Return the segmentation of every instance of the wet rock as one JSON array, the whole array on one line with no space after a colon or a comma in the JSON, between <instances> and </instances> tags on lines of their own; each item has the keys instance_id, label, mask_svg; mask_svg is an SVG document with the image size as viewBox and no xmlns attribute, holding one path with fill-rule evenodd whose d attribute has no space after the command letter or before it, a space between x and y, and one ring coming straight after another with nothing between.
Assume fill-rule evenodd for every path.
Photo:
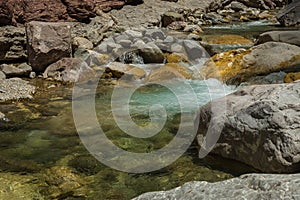
<instances>
[{"instance_id":1,"label":"wet rock","mask_svg":"<svg viewBox=\"0 0 300 200\"><path fill-rule=\"evenodd\" d=\"M0 69L6 76L7 77L28 77L30 73L32 70L31 66L25 63L23 63L17 66L4 64L0 65Z\"/></svg>"},{"instance_id":2,"label":"wet rock","mask_svg":"<svg viewBox=\"0 0 300 200\"><path fill-rule=\"evenodd\" d=\"M221 182L211 183L204 181L197 181L185 183L184 185L171 190L165 191L152 192L146 193L134 198L134 200L146 200L150 199L161 200L167 199L171 200L182 199L231 199L236 200L244 198L246 196L250 199L296 199L299 195L298 189L300 185L298 180L300 179L300 175L298 174L285 175L269 174L247 174L241 176L237 178L227 180Z\"/></svg>"},{"instance_id":3,"label":"wet rock","mask_svg":"<svg viewBox=\"0 0 300 200\"><path fill-rule=\"evenodd\" d=\"M176 12L167 12L163 14L162 17L162 27L166 27L170 24L176 21L184 21L184 16Z\"/></svg>"},{"instance_id":4,"label":"wet rock","mask_svg":"<svg viewBox=\"0 0 300 200\"><path fill-rule=\"evenodd\" d=\"M153 82L168 81L172 79L191 79L192 77L192 71L182 64L173 63L169 63L165 65L151 71L151 73L146 77L145 81L149 82Z\"/></svg>"},{"instance_id":5,"label":"wet rock","mask_svg":"<svg viewBox=\"0 0 300 200\"><path fill-rule=\"evenodd\" d=\"M222 35L214 35L204 36L203 35L202 40L200 43L206 50L210 55L213 55L231 50L241 48L249 48L253 46L253 42L250 40L238 35L228 34L224 34Z\"/></svg>"},{"instance_id":6,"label":"wet rock","mask_svg":"<svg viewBox=\"0 0 300 200\"><path fill-rule=\"evenodd\" d=\"M12 78L8 79L0 80L0 102L9 100L25 98L32 98L32 95L35 91L35 87L29 84L28 81L23 80L19 78Z\"/></svg>"},{"instance_id":7,"label":"wet rock","mask_svg":"<svg viewBox=\"0 0 300 200\"><path fill-rule=\"evenodd\" d=\"M51 78L58 81L69 82L80 82L89 80L93 78L95 78L95 73L85 62L80 59L76 58L64 58L52 64L48 67L47 68L43 74L44 79L45 78Z\"/></svg>"},{"instance_id":8,"label":"wet rock","mask_svg":"<svg viewBox=\"0 0 300 200\"><path fill-rule=\"evenodd\" d=\"M144 77L145 77L146 73L143 69L136 67L132 65L125 64L117 62L112 62L106 67L105 72L105 76L111 78L115 78L119 79L121 78L124 80L140 79Z\"/></svg>"},{"instance_id":9,"label":"wet rock","mask_svg":"<svg viewBox=\"0 0 300 200\"><path fill-rule=\"evenodd\" d=\"M212 137L206 135L211 120L218 120L212 129L221 131L219 138L211 153L242 162L251 166L263 172L274 173L284 173L299 172L300 166L300 159L299 155L300 151L299 135L300 127L299 119L300 117L299 96L300 82L291 84L249 86L223 98L213 101L201 108L199 115L198 144L202 146L205 137ZM226 112L212 112L212 105L218 102L226 105ZM204 145L204 149L208 151L213 147L208 144Z\"/></svg>"},{"instance_id":10,"label":"wet rock","mask_svg":"<svg viewBox=\"0 0 300 200\"><path fill-rule=\"evenodd\" d=\"M295 81L300 80L300 72L295 72L297 73L289 73L285 76L284 81L286 83L290 83Z\"/></svg>"},{"instance_id":11,"label":"wet rock","mask_svg":"<svg viewBox=\"0 0 300 200\"><path fill-rule=\"evenodd\" d=\"M78 171L78 172L83 173L90 176L90 175L94 175L98 173L102 168L103 170L103 165L96 159L92 156L87 156L81 155L83 156L78 156L73 159L70 160L68 164L69 164L70 167L72 167Z\"/></svg>"},{"instance_id":12,"label":"wet rock","mask_svg":"<svg viewBox=\"0 0 300 200\"><path fill-rule=\"evenodd\" d=\"M27 38L28 60L34 71L39 72L43 72L46 68L46 67L62 58L71 56L72 49L71 48L71 36L70 25L63 23L58 23L36 22L31 22L26 25Z\"/></svg>"},{"instance_id":13,"label":"wet rock","mask_svg":"<svg viewBox=\"0 0 300 200\"><path fill-rule=\"evenodd\" d=\"M248 80L249 78L260 75L267 75L274 72L280 72L278 71L289 72L298 71L300 59L300 48L294 45L287 44L279 42L269 42L256 46L255 46L248 50L234 50L223 53L217 54L207 61L201 70L201 74L205 77L210 78L216 78L225 82L233 84L240 84L240 83Z\"/></svg>"},{"instance_id":14,"label":"wet rock","mask_svg":"<svg viewBox=\"0 0 300 200\"><path fill-rule=\"evenodd\" d=\"M296 0L294 1L293 1L279 12L276 16L277 20L279 21L281 25L286 26L294 26L300 24L300 2Z\"/></svg>"},{"instance_id":15,"label":"wet rock","mask_svg":"<svg viewBox=\"0 0 300 200\"><path fill-rule=\"evenodd\" d=\"M4 27L0 27L0 61L15 61L17 62L26 60L27 57L26 52L26 44L25 29L21 27L6 26Z\"/></svg>"},{"instance_id":16,"label":"wet rock","mask_svg":"<svg viewBox=\"0 0 300 200\"><path fill-rule=\"evenodd\" d=\"M1 156L0 154L0 168L2 171L17 172L27 172L31 173L34 172L38 172L41 170L41 166L36 163L36 162L29 160L24 160L16 158L10 158L5 156Z\"/></svg>"},{"instance_id":17,"label":"wet rock","mask_svg":"<svg viewBox=\"0 0 300 200\"><path fill-rule=\"evenodd\" d=\"M80 37L76 37L74 38L73 39L73 44L72 42L73 49L76 49L81 48L90 50L93 49L93 43L87 39L85 38Z\"/></svg>"},{"instance_id":18,"label":"wet rock","mask_svg":"<svg viewBox=\"0 0 300 200\"><path fill-rule=\"evenodd\" d=\"M267 42L281 42L294 45L300 46L300 31L298 30L296 31L273 31L262 33L258 38L256 44L261 44Z\"/></svg>"},{"instance_id":19,"label":"wet rock","mask_svg":"<svg viewBox=\"0 0 300 200\"><path fill-rule=\"evenodd\" d=\"M78 197L84 197L83 193L80 196L80 189L84 186L85 182L81 177L72 172L71 168L60 166L55 166L46 171L44 177L45 175L45 180L49 186L45 189L41 191L48 196L53 199L63 199L69 197L77 196Z\"/></svg>"}]
</instances>

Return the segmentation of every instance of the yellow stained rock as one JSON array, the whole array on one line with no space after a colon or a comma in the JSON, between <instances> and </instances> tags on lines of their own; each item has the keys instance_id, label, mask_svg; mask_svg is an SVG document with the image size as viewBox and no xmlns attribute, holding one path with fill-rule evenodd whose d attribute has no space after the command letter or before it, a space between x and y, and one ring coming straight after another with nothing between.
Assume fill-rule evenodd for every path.
<instances>
[{"instance_id":1,"label":"yellow stained rock","mask_svg":"<svg viewBox=\"0 0 300 200\"><path fill-rule=\"evenodd\" d=\"M250 40L239 35L230 34L226 34L224 35L213 35L203 36L203 42L206 42L210 44L238 44L245 45L252 44L254 43Z\"/></svg>"},{"instance_id":2,"label":"yellow stained rock","mask_svg":"<svg viewBox=\"0 0 300 200\"><path fill-rule=\"evenodd\" d=\"M295 81L300 80L300 72L296 72L294 73L288 73L285 78L284 81L286 83L291 83Z\"/></svg>"}]
</instances>

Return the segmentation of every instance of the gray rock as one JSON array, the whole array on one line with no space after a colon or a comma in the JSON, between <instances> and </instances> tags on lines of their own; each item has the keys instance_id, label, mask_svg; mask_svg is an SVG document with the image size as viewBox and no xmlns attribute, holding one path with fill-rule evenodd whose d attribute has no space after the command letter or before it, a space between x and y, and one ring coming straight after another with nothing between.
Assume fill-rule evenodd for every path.
<instances>
[{"instance_id":1,"label":"gray rock","mask_svg":"<svg viewBox=\"0 0 300 200\"><path fill-rule=\"evenodd\" d=\"M164 41L166 43L173 43L175 41L174 37L170 36L167 36Z\"/></svg>"},{"instance_id":2,"label":"gray rock","mask_svg":"<svg viewBox=\"0 0 300 200\"><path fill-rule=\"evenodd\" d=\"M158 39L163 40L167 37L166 36L162 30L158 29L149 29L145 32L144 36L147 37L151 38L152 40L156 40Z\"/></svg>"},{"instance_id":3,"label":"gray rock","mask_svg":"<svg viewBox=\"0 0 300 200\"><path fill-rule=\"evenodd\" d=\"M143 35L141 32L132 30L127 30L123 33L125 34L131 38L132 39L136 38L140 38L144 36Z\"/></svg>"},{"instance_id":4,"label":"gray rock","mask_svg":"<svg viewBox=\"0 0 300 200\"><path fill-rule=\"evenodd\" d=\"M6 79L6 75L1 71L0 72L0 80Z\"/></svg>"},{"instance_id":5,"label":"gray rock","mask_svg":"<svg viewBox=\"0 0 300 200\"><path fill-rule=\"evenodd\" d=\"M45 79L46 78L51 78L58 81L69 82L81 82L89 80L95 78L95 73L85 62L80 59L76 58L63 58L55 63L51 64L45 71L43 75Z\"/></svg>"},{"instance_id":6,"label":"gray rock","mask_svg":"<svg viewBox=\"0 0 300 200\"><path fill-rule=\"evenodd\" d=\"M15 100L25 98L32 98L32 94L35 92L35 88L34 86L29 84L28 81L23 80L19 78L12 78L8 79L0 80L0 101Z\"/></svg>"},{"instance_id":7,"label":"gray rock","mask_svg":"<svg viewBox=\"0 0 300 200\"><path fill-rule=\"evenodd\" d=\"M63 23L36 22L31 22L26 25L27 41L28 57L29 63L32 67L33 71L42 72L46 69L47 66L65 57L71 57L72 48L71 47L71 28L69 24Z\"/></svg>"},{"instance_id":8,"label":"gray rock","mask_svg":"<svg viewBox=\"0 0 300 200\"><path fill-rule=\"evenodd\" d=\"M165 59L163 52L161 50L155 43L151 42L149 43L148 43L144 46L143 47L138 49L139 54L143 59L145 63L163 63Z\"/></svg>"},{"instance_id":9,"label":"gray rock","mask_svg":"<svg viewBox=\"0 0 300 200\"><path fill-rule=\"evenodd\" d=\"M269 74L265 76L257 76L253 77L248 80L247 79L247 84L253 85L258 84L280 84L284 83L284 78L286 77L287 73L280 71L282 72L276 72Z\"/></svg>"},{"instance_id":10,"label":"gray rock","mask_svg":"<svg viewBox=\"0 0 300 200\"><path fill-rule=\"evenodd\" d=\"M91 67L94 66L99 66L104 65L111 61L114 61L111 59L113 59L112 57L106 54L102 54L95 51L84 49L79 48L74 54L74 57L77 58L78 58L87 63L87 65Z\"/></svg>"},{"instance_id":11,"label":"gray rock","mask_svg":"<svg viewBox=\"0 0 300 200\"><path fill-rule=\"evenodd\" d=\"M180 53L181 53L185 52L184 47L181 45L177 43L175 43L171 45L171 52Z\"/></svg>"},{"instance_id":12,"label":"gray rock","mask_svg":"<svg viewBox=\"0 0 300 200\"><path fill-rule=\"evenodd\" d=\"M171 190L165 191L151 192L143 194L133 200L166 200L164 199L173 200L203 200L230 199L234 200L247 199L259 199L263 200L284 199L299 199L300 194L299 190L300 184L300 174L283 175L269 174L247 174L239 177L220 182L212 183L207 182L203 181L199 181L189 182L181 186Z\"/></svg>"},{"instance_id":13,"label":"gray rock","mask_svg":"<svg viewBox=\"0 0 300 200\"><path fill-rule=\"evenodd\" d=\"M201 46L199 44L197 41L188 40L184 40L183 42L186 53L186 54L191 62L197 63L198 61L199 60L203 58L208 58L209 56L205 49Z\"/></svg>"},{"instance_id":14,"label":"gray rock","mask_svg":"<svg viewBox=\"0 0 300 200\"><path fill-rule=\"evenodd\" d=\"M0 27L0 61L22 61L26 60L27 56L26 51L26 41L25 30L23 27L3 26L5 27Z\"/></svg>"},{"instance_id":15,"label":"gray rock","mask_svg":"<svg viewBox=\"0 0 300 200\"><path fill-rule=\"evenodd\" d=\"M300 30L296 30L298 31L272 31L263 33L259 36L257 41L256 44L261 44L267 42L273 41L274 42L281 42L290 44L300 46Z\"/></svg>"},{"instance_id":16,"label":"gray rock","mask_svg":"<svg viewBox=\"0 0 300 200\"><path fill-rule=\"evenodd\" d=\"M6 76L7 77L17 77L28 76L32 70L31 66L25 63L23 63L17 66L17 67L13 65L4 64L0 65L0 69Z\"/></svg>"},{"instance_id":17,"label":"gray rock","mask_svg":"<svg viewBox=\"0 0 300 200\"><path fill-rule=\"evenodd\" d=\"M246 6L242 3L235 1L233 1L229 6L231 9L237 12L242 11L247 9L249 7Z\"/></svg>"},{"instance_id":18,"label":"gray rock","mask_svg":"<svg viewBox=\"0 0 300 200\"><path fill-rule=\"evenodd\" d=\"M29 77L29 78L33 79L36 78L36 73L34 72L30 72Z\"/></svg>"},{"instance_id":19,"label":"gray rock","mask_svg":"<svg viewBox=\"0 0 300 200\"><path fill-rule=\"evenodd\" d=\"M87 39L82 37L76 37L74 38L73 39L73 44L72 42L73 49L81 48L88 49L93 49L93 43Z\"/></svg>"},{"instance_id":20,"label":"gray rock","mask_svg":"<svg viewBox=\"0 0 300 200\"><path fill-rule=\"evenodd\" d=\"M300 24L300 1L295 0L280 11L276 16L277 20L279 21L281 25L286 26L294 26Z\"/></svg>"},{"instance_id":21,"label":"gray rock","mask_svg":"<svg viewBox=\"0 0 300 200\"><path fill-rule=\"evenodd\" d=\"M120 40L119 43L121 45L124 47L130 47L132 43L132 41L130 40Z\"/></svg>"},{"instance_id":22,"label":"gray rock","mask_svg":"<svg viewBox=\"0 0 300 200\"><path fill-rule=\"evenodd\" d=\"M211 149L213 144L206 143L206 145L202 146L204 140L209 141L212 135L206 135L208 129L208 125L212 123L214 124L210 131L221 130L221 134L217 143L214 147L211 153L219 155L225 158L233 159L247 164L264 172L282 173L299 172L300 166L300 142L299 138L300 128L300 81L299 83L271 85L262 85L247 87L225 97L211 102L200 109L199 118L198 143L208 151ZM216 105L220 103L226 106L226 112L213 112L211 105ZM212 118L212 116L214 121L210 122Z\"/></svg>"},{"instance_id":23,"label":"gray rock","mask_svg":"<svg viewBox=\"0 0 300 200\"><path fill-rule=\"evenodd\" d=\"M242 61L243 68L247 69L248 71L252 71L259 75L263 74L267 74L271 72L282 71L286 72L297 71L300 65L300 60L299 56L300 52L300 47L293 45L288 44L279 42L268 42L251 48L251 52L243 57L243 63Z\"/></svg>"}]
</instances>

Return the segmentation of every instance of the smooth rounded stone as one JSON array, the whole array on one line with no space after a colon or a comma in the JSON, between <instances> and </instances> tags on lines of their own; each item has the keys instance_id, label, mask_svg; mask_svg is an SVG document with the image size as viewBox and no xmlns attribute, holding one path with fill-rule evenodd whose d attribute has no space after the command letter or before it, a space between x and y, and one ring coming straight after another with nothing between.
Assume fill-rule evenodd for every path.
<instances>
[{"instance_id":1,"label":"smooth rounded stone","mask_svg":"<svg viewBox=\"0 0 300 200\"><path fill-rule=\"evenodd\" d=\"M6 79L6 75L1 71L0 72L0 80Z\"/></svg>"},{"instance_id":2,"label":"smooth rounded stone","mask_svg":"<svg viewBox=\"0 0 300 200\"><path fill-rule=\"evenodd\" d=\"M300 23L300 1L294 0L288 5L281 10L280 10L276 16L277 20L279 21L281 25L286 26L292 26L299 25Z\"/></svg>"},{"instance_id":3,"label":"smooth rounded stone","mask_svg":"<svg viewBox=\"0 0 300 200\"><path fill-rule=\"evenodd\" d=\"M299 199L300 174L281 175L279 174L247 174L239 177L219 182L211 183L204 181L195 181L186 183L182 186L167 191L163 191L151 192L143 194L133 199L134 200L147 200L149 199L162 200L169 199L167 200L190 199L227 199L238 200L246 198L249 199L262 199L266 200L277 199Z\"/></svg>"},{"instance_id":4,"label":"smooth rounded stone","mask_svg":"<svg viewBox=\"0 0 300 200\"><path fill-rule=\"evenodd\" d=\"M201 46L199 44L197 41L189 40L184 40L183 43L185 50L186 54L188 57L190 62L198 63L199 61L200 60L204 58L209 58L209 55L205 49Z\"/></svg>"},{"instance_id":5,"label":"smooth rounded stone","mask_svg":"<svg viewBox=\"0 0 300 200\"><path fill-rule=\"evenodd\" d=\"M125 47L130 47L132 43L132 41L130 40L119 40L119 42L118 43L124 47L127 48Z\"/></svg>"},{"instance_id":6,"label":"smooth rounded stone","mask_svg":"<svg viewBox=\"0 0 300 200\"><path fill-rule=\"evenodd\" d=\"M148 31L147 29L144 35L146 37L148 37L152 39L153 40L158 40L156 39L164 40L166 37L165 33L161 30L159 29L149 29Z\"/></svg>"},{"instance_id":7,"label":"smooth rounded stone","mask_svg":"<svg viewBox=\"0 0 300 200\"><path fill-rule=\"evenodd\" d=\"M297 72L300 65L300 47L297 46L279 42L267 42L253 47L248 50L241 49L233 50L215 55L210 58L204 65L201 69L201 73L204 77L209 78L216 78L224 82L231 84L239 84L243 82L246 82L253 77L258 76L265 76L271 73L280 71L287 72Z\"/></svg>"},{"instance_id":8,"label":"smooth rounded stone","mask_svg":"<svg viewBox=\"0 0 300 200\"><path fill-rule=\"evenodd\" d=\"M235 1L233 1L233 3L232 1L228 7L235 11L236 12L243 11L247 9L248 7L243 4L243 3Z\"/></svg>"},{"instance_id":9,"label":"smooth rounded stone","mask_svg":"<svg viewBox=\"0 0 300 200\"><path fill-rule=\"evenodd\" d=\"M58 81L67 82L81 82L89 80L95 78L95 74L94 70L89 67L85 62L78 58L64 58L54 63L47 67L47 68L43 74L44 79L45 78L51 78Z\"/></svg>"},{"instance_id":10,"label":"smooth rounded stone","mask_svg":"<svg viewBox=\"0 0 300 200\"><path fill-rule=\"evenodd\" d=\"M23 80L19 78L12 78L8 79L0 80L0 101L15 100L25 98L32 98L32 94L36 93L35 92L35 88L34 86L29 84L28 81Z\"/></svg>"},{"instance_id":11,"label":"smooth rounded stone","mask_svg":"<svg viewBox=\"0 0 300 200\"><path fill-rule=\"evenodd\" d=\"M26 25L27 40L28 58L29 63L32 67L33 71L39 72L43 72L47 67L49 65L65 57L71 57L72 48L71 47L71 27L68 23L38 22L31 22Z\"/></svg>"},{"instance_id":12,"label":"smooth rounded stone","mask_svg":"<svg viewBox=\"0 0 300 200\"><path fill-rule=\"evenodd\" d=\"M26 36L25 29L24 27L4 26L0 28L0 48L1 46L0 53L0 61L14 61L18 62L27 60L26 47Z\"/></svg>"},{"instance_id":13,"label":"smooth rounded stone","mask_svg":"<svg viewBox=\"0 0 300 200\"><path fill-rule=\"evenodd\" d=\"M175 43L171 45L171 52L177 53L181 53L185 52L185 49L184 48L181 44Z\"/></svg>"},{"instance_id":14,"label":"smooth rounded stone","mask_svg":"<svg viewBox=\"0 0 300 200\"><path fill-rule=\"evenodd\" d=\"M133 42L135 43L130 46L135 49L140 49L145 48L143 47L147 44L142 40L141 39L137 40L136 42Z\"/></svg>"},{"instance_id":15,"label":"smooth rounded stone","mask_svg":"<svg viewBox=\"0 0 300 200\"><path fill-rule=\"evenodd\" d=\"M143 34L141 32L132 30L127 30L123 33L127 35L132 39L137 38L139 38L143 37Z\"/></svg>"},{"instance_id":16,"label":"smooth rounded stone","mask_svg":"<svg viewBox=\"0 0 300 200\"><path fill-rule=\"evenodd\" d=\"M300 80L300 72L295 72L297 73L288 73L284 78L284 82L286 83L290 83Z\"/></svg>"},{"instance_id":17,"label":"smooth rounded stone","mask_svg":"<svg viewBox=\"0 0 300 200\"><path fill-rule=\"evenodd\" d=\"M162 16L162 27L166 27L170 24L176 21L184 21L184 17L183 15L176 12L171 11L164 13Z\"/></svg>"},{"instance_id":18,"label":"smooth rounded stone","mask_svg":"<svg viewBox=\"0 0 300 200\"><path fill-rule=\"evenodd\" d=\"M186 25L188 26L184 27L183 31L186 32L200 33L204 31L199 27L201 26L195 25Z\"/></svg>"},{"instance_id":19,"label":"smooth rounded stone","mask_svg":"<svg viewBox=\"0 0 300 200\"><path fill-rule=\"evenodd\" d=\"M164 55L161 49L153 42L150 42L146 44L143 48L139 48L138 50L139 54L143 59L145 64L150 63L163 63L165 59Z\"/></svg>"},{"instance_id":20,"label":"smooth rounded stone","mask_svg":"<svg viewBox=\"0 0 300 200\"><path fill-rule=\"evenodd\" d=\"M300 166L300 142L299 138L300 128L300 109L299 105L300 95L300 82L288 84L260 85L246 87L234 93L220 99L212 101L200 109L198 117L199 121L199 125L197 137L198 144L204 148L199 151L205 150L225 158L236 160L251 166L263 172L270 173L292 173L299 172ZM220 131L220 135L215 146L208 144L204 145L204 139L213 137L207 135L208 127L210 123L214 124L210 131ZM212 106L222 104L226 110L212 110Z\"/></svg>"},{"instance_id":21,"label":"smooth rounded stone","mask_svg":"<svg viewBox=\"0 0 300 200\"><path fill-rule=\"evenodd\" d=\"M146 82L152 82L169 81L173 79L191 79L193 74L191 70L188 69L185 65L178 63L167 63L167 64L160 67L151 71L150 73L145 79Z\"/></svg>"},{"instance_id":22,"label":"smooth rounded stone","mask_svg":"<svg viewBox=\"0 0 300 200\"><path fill-rule=\"evenodd\" d=\"M82 48L85 49L89 49L89 50L93 49L93 43L87 39L82 37L77 37L73 38L73 44L72 42L73 48L74 49Z\"/></svg>"},{"instance_id":23,"label":"smooth rounded stone","mask_svg":"<svg viewBox=\"0 0 300 200\"><path fill-rule=\"evenodd\" d=\"M256 44L260 44L268 42L281 42L290 44L300 46L300 30L295 30L297 31L271 31L260 34L256 42Z\"/></svg>"},{"instance_id":24,"label":"smooth rounded stone","mask_svg":"<svg viewBox=\"0 0 300 200\"><path fill-rule=\"evenodd\" d=\"M187 37L188 40L201 40L201 37L199 35L192 33L190 33Z\"/></svg>"},{"instance_id":25,"label":"smooth rounded stone","mask_svg":"<svg viewBox=\"0 0 300 200\"><path fill-rule=\"evenodd\" d=\"M108 76L110 78L114 78L126 80L139 79L145 77L146 73L143 69L136 67L132 65L116 62L112 62L107 66L105 70L106 76Z\"/></svg>"}]
</instances>

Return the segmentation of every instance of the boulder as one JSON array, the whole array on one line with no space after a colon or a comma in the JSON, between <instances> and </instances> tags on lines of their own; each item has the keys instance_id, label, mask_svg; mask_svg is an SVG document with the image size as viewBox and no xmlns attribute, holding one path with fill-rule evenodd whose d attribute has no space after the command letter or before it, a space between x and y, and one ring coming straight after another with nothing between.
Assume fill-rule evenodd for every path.
<instances>
[{"instance_id":1,"label":"boulder","mask_svg":"<svg viewBox=\"0 0 300 200\"><path fill-rule=\"evenodd\" d=\"M125 64L117 62L112 62L106 67L104 76L110 78L122 79L125 80L140 79L145 77L146 73L143 69L136 67L132 65Z\"/></svg>"},{"instance_id":2,"label":"boulder","mask_svg":"<svg viewBox=\"0 0 300 200\"><path fill-rule=\"evenodd\" d=\"M184 64L174 63L169 63L165 65L151 71L149 75L146 77L145 81L149 82L153 82L168 81L172 79L192 79L192 71L187 68Z\"/></svg>"},{"instance_id":3,"label":"boulder","mask_svg":"<svg viewBox=\"0 0 300 200\"><path fill-rule=\"evenodd\" d=\"M161 49L153 42L150 42L144 45L139 47L138 49L138 53L143 59L145 64L146 63L163 63L165 59L164 55Z\"/></svg>"},{"instance_id":4,"label":"boulder","mask_svg":"<svg viewBox=\"0 0 300 200\"><path fill-rule=\"evenodd\" d=\"M281 10L276 16L277 20L279 21L281 25L286 26L294 26L300 24L300 1L294 0L294 1Z\"/></svg>"},{"instance_id":5,"label":"boulder","mask_svg":"<svg viewBox=\"0 0 300 200\"><path fill-rule=\"evenodd\" d=\"M238 200L246 198L249 199L263 199L267 200L276 199L295 199L299 198L299 189L300 185L299 181L300 177L300 174L283 175L271 174L247 174L239 177L220 182L212 183L204 181L197 181L185 183L184 185L171 190L165 191L150 192L140 195L132 200L147 200L149 199L162 200L169 199L167 200L190 199L227 199Z\"/></svg>"},{"instance_id":6,"label":"boulder","mask_svg":"<svg viewBox=\"0 0 300 200\"><path fill-rule=\"evenodd\" d=\"M268 42L281 42L294 45L300 46L300 30L295 30L297 31L271 31L260 34L256 42L256 44L260 44Z\"/></svg>"},{"instance_id":7,"label":"boulder","mask_svg":"<svg viewBox=\"0 0 300 200\"><path fill-rule=\"evenodd\" d=\"M299 172L300 168L300 142L299 138L300 128L300 82L289 84L267 85L260 85L247 87L225 97L211 102L200 109L199 116L199 126L197 138L198 143L205 150L210 151L213 146L204 145L207 136L210 140L212 135L206 135L210 124L214 123L210 131L221 130L220 137L210 153L216 154L222 157L239 161L249 165L263 172L272 173L286 173ZM216 104L222 102L226 107L226 111L222 112L212 112L212 105Z\"/></svg>"},{"instance_id":8,"label":"boulder","mask_svg":"<svg viewBox=\"0 0 300 200\"><path fill-rule=\"evenodd\" d=\"M1 71L0 72L0 80L2 80L6 79L6 75Z\"/></svg>"},{"instance_id":9,"label":"boulder","mask_svg":"<svg viewBox=\"0 0 300 200\"><path fill-rule=\"evenodd\" d=\"M262 75L267 75L271 73L280 71L287 72L292 72L299 71L300 61L300 47L293 45L283 43L279 42L267 42L253 47L248 50L239 49L237 50L233 50L223 53L217 54L208 60L200 70L201 76L208 78L216 78L230 84L239 84L246 81L252 77Z\"/></svg>"},{"instance_id":10,"label":"boulder","mask_svg":"<svg viewBox=\"0 0 300 200\"><path fill-rule=\"evenodd\" d=\"M76 37L74 38L73 39L73 44L72 42L73 49L83 48L84 49L89 49L89 50L93 49L93 43L87 39L82 37Z\"/></svg>"},{"instance_id":11,"label":"boulder","mask_svg":"<svg viewBox=\"0 0 300 200\"><path fill-rule=\"evenodd\" d=\"M89 80L95 78L95 73L85 62L80 59L76 58L64 58L52 64L48 67L47 68L43 74L44 78L51 78L58 81L69 82L81 82Z\"/></svg>"},{"instance_id":12,"label":"boulder","mask_svg":"<svg viewBox=\"0 0 300 200\"><path fill-rule=\"evenodd\" d=\"M7 61L15 61L13 62L25 61L27 57L26 52L26 42L25 29L22 27L4 26L6 27L0 27L0 61L4 62Z\"/></svg>"},{"instance_id":13,"label":"boulder","mask_svg":"<svg viewBox=\"0 0 300 200\"><path fill-rule=\"evenodd\" d=\"M176 21L184 21L184 16L176 12L169 11L169 12L164 13L162 16L162 27L166 27L172 23Z\"/></svg>"},{"instance_id":14,"label":"boulder","mask_svg":"<svg viewBox=\"0 0 300 200\"><path fill-rule=\"evenodd\" d=\"M27 38L28 60L33 69L33 71L42 72L46 69L46 67L62 58L67 57L71 57L72 48L71 45L71 32L69 24L61 23L39 22L29 22L26 27Z\"/></svg>"}]
</instances>

